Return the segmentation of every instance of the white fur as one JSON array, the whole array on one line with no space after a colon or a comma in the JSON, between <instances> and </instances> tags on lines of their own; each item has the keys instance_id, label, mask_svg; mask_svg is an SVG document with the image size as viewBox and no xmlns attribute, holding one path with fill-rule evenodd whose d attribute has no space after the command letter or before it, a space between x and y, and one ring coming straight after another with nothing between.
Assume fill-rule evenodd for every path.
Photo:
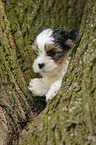
<instances>
[{"instance_id":1,"label":"white fur","mask_svg":"<svg viewBox=\"0 0 96 145\"><path fill-rule=\"evenodd\" d=\"M50 29L46 29L48 30L45 30L42 32L37 36L35 41L35 45L38 46L39 50L39 56L35 60L33 64L33 68L36 73L41 73L39 74L46 76L44 75L48 76L46 74L50 72L50 73L59 66L57 66L57 65L50 57L46 56L46 52L44 48L45 48L45 44L54 44L54 39L55 38L51 37L52 33L52 30ZM44 63L45 65L45 67L41 70L39 69L38 64L39 63Z\"/></svg>"},{"instance_id":2,"label":"white fur","mask_svg":"<svg viewBox=\"0 0 96 145\"><path fill-rule=\"evenodd\" d=\"M43 31L36 37L35 42L35 44L38 46L39 50L43 51L42 52L46 51L44 49L44 45L47 44L54 44L53 40L54 42L54 38L52 36L52 30L51 29L47 29Z\"/></svg>"},{"instance_id":3,"label":"white fur","mask_svg":"<svg viewBox=\"0 0 96 145\"><path fill-rule=\"evenodd\" d=\"M66 72L68 66L69 60L68 55L67 57L63 63L59 65L56 64L52 58L46 55L45 46L45 44L54 44L54 38L52 36L52 30L50 29L46 29L48 30L45 30L39 34L36 38L35 42L34 42L37 47L38 45L39 50L38 54L39 56L35 59L33 64L33 68L36 73L40 73L42 76L42 78L39 78L31 79L31 82L29 84L29 88L35 96L44 96L44 95L46 96L46 100L47 102L53 98L57 93L59 90L60 89L63 77ZM44 66L41 70L38 65L39 64L41 64L39 63L44 63Z\"/></svg>"}]
</instances>

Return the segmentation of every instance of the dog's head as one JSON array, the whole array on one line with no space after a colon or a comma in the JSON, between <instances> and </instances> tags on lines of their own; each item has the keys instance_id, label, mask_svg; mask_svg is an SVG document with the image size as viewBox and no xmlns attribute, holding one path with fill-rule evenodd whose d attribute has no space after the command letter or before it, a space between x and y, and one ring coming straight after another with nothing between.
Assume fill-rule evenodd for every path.
<instances>
[{"instance_id":1,"label":"dog's head","mask_svg":"<svg viewBox=\"0 0 96 145\"><path fill-rule=\"evenodd\" d=\"M32 47L35 51L37 55L37 57L34 61L33 66L33 68L36 73L40 73L42 75L47 76L49 73L50 75L54 72L59 69L63 61L66 57L68 52L73 44L73 43L76 39L78 34L78 31L73 29L69 30L58 27L56 28L51 28L43 30L36 38Z\"/></svg>"}]
</instances>

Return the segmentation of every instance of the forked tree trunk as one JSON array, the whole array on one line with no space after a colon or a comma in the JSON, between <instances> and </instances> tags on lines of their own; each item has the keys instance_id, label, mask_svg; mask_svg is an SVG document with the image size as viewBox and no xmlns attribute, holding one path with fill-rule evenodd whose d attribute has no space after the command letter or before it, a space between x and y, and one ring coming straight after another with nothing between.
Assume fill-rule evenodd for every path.
<instances>
[{"instance_id":1,"label":"forked tree trunk","mask_svg":"<svg viewBox=\"0 0 96 145\"><path fill-rule=\"evenodd\" d=\"M1 85L0 108L0 145L11 144L11 140L13 144L22 145L33 145L37 144L44 145L48 144L49 145L80 144L85 145L89 144L96 145L96 34L96 22L95 18L96 10L96 5L94 0L82 1L65 1L51 0L53 1L43 0L34 2L29 0L23 1L21 2L13 0L4 1L0 2L0 36L1 68L0 72L1 74ZM79 35L76 42L73 47L71 53L71 60L66 74L63 79L62 85L60 90L50 103L45 106L45 102L43 98L34 98L31 93L28 89L28 83L30 79L38 76L33 71L31 67L33 61L36 56L31 49L31 44L33 41L35 36L34 34L39 26L40 28L42 24L48 27L56 26L60 26L64 27L67 26L70 28L75 27L80 28ZM24 127L28 121L33 119L35 117L33 121L21 132ZM18 140L15 140L19 133L20 133ZM81 23L82 14L84 16Z\"/></svg>"}]
</instances>

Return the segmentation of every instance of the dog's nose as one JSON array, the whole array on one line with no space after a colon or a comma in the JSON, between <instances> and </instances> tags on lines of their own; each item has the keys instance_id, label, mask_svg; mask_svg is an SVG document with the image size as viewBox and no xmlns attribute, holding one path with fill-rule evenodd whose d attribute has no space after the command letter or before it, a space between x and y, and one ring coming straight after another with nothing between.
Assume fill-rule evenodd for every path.
<instances>
[{"instance_id":1,"label":"dog's nose","mask_svg":"<svg viewBox=\"0 0 96 145\"><path fill-rule=\"evenodd\" d=\"M42 64L38 64L39 68L42 69L44 65L44 63L40 63Z\"/></svg>"}]
</instances>

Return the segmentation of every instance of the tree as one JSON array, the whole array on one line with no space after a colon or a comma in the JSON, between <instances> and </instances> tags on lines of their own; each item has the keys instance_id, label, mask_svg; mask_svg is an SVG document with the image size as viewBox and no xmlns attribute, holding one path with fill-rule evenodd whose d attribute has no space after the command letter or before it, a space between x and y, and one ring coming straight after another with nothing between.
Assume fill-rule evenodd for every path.
<instances>
[{"instance_id":1,"label":"tree","mask_svg":"<svg viewBox=\"0 0 96 145\"><path fill-rule=\"evenodd\" d=\"M23 1L21 2L11 1L7 1L7 4L3 1L5 9L4 10L3 5L0 1L1 25L0 29L1 31L1 40L0 44L1 50L1 89L0 106L1 122L0 126L1 130L1 135L0 144L6 144L11 143L13 137L17 137L28 121L32 119L36 116L32 122L23 130L15 144L25 145L30 144L72 144L96 144L96 102L96 60L96 52L95 48L96 40L95 34L96 30L95 17L96 6L95 5L95 1L89 0L80 2L79 0L74 2L70 1L67 4L67 1L44 1L44 0L36 2L30 1ZM44 25L48 27L59 26L63 27L67 26L70 28L75 27L80 28L79 36L72 49L71 54L71 60L66 74L63 79L62 85L60 90L50 103L45 106L44 99L40 98L33 98L31 92L27 90L28 83L32 77L38 76L32 71L31 66L34 58L36 57L34 53L31 49L31 44L34 40L36 29L42 25ZM12 143L14 145L15 138ZM40 111L44 109L44 111Z\"/></svg>"}]
</instances>

